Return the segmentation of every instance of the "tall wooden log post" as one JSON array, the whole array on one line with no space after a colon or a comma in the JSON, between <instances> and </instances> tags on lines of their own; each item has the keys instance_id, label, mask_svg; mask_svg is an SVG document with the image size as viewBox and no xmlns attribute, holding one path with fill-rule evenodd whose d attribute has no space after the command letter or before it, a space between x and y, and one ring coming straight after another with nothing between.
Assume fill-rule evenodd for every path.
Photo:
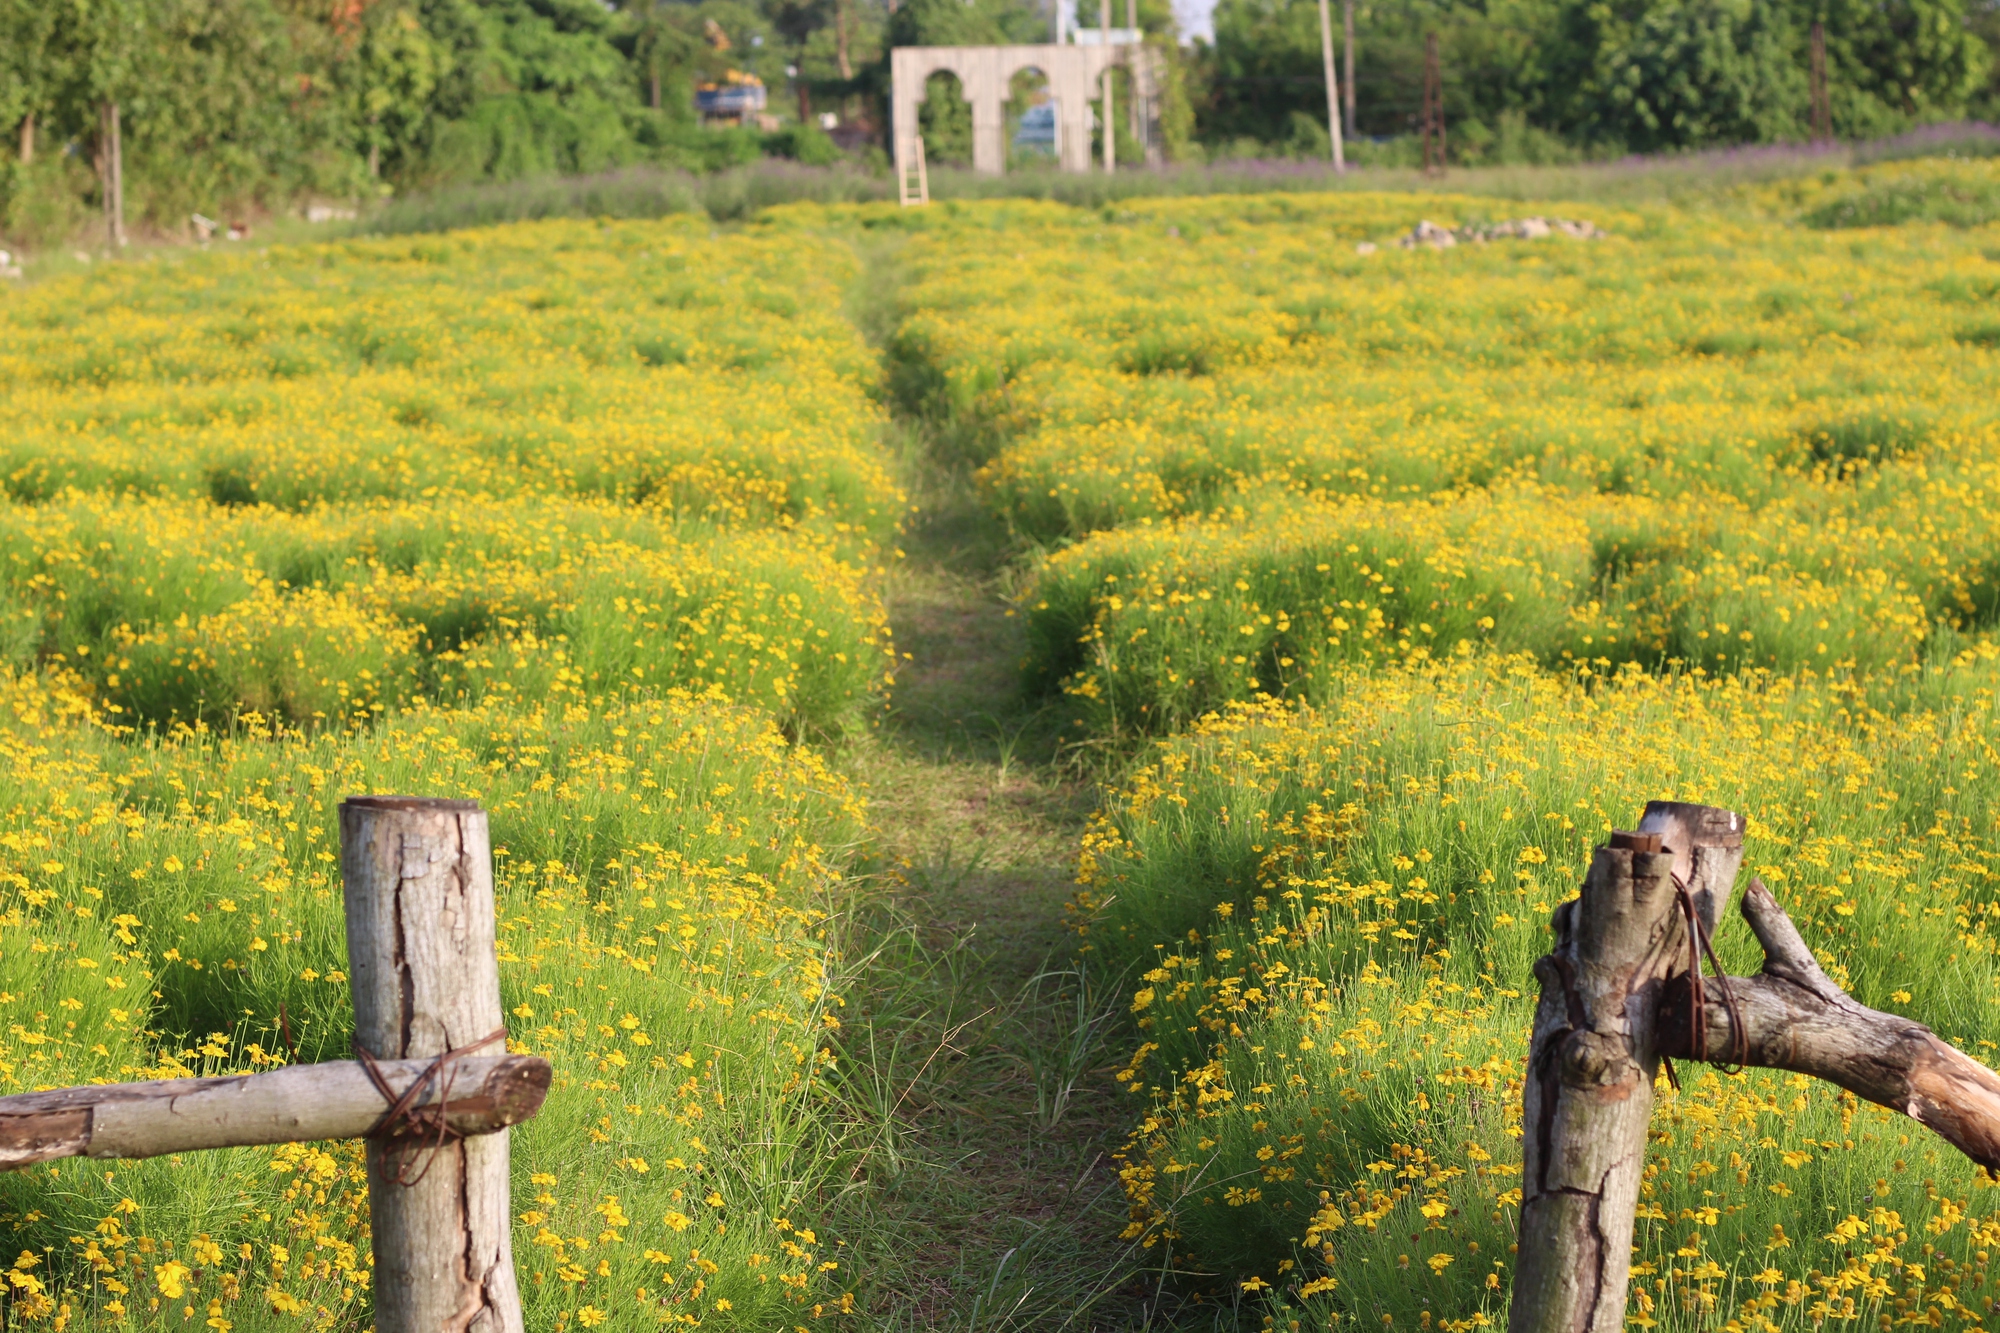
<instances>
[{"instance_id":1,"label":"tall wooden log post","mask_svg":"<svg viewBox=\"0 0 2000 1333\"><path fill-rule=\"evenodd\" d=\"M1657 1015L1664 983L1686 962L1685 924L1674 882L1677 871L1710 929L1730 891L1743 851L1742 821L1725 810L1656 802L1648 807L1638 835L1615 835L1597 850L1579 899L1561 905L1554 917L1556 948L1535 965L1541 986L1524 1089L1524 1179L1520 1239L1509 1333L1615 1333L1622 1328L1631 1240L1658 1063Z\"/></svg>"},{"instance_id":2,"label":"tall wooden log post","mask_svg":"<svg viewBox=\"0 0 2000 1333\"><path fill-rule=\"evenodd\" d=\"M376 1059L436 1058L454 1052L500 1053L493 1039L504 1032L496 958L491 855L486 814L473 802L393 797L356 797L340 806L343 879L357 1045ZM431 1140L410 1136L371 1138L366 1154L375 1259L375 1326L379 1333L523 1333L523 1320L512 1262L509 1220L509 1136L505 1130L475 1138ZM438 1076L449 1081L453 1060Z\"/></svg>"},{"instance_id":3,"label":"tall wooden log post","mask_svg":"<svg viewBox=\"0 0 2000 1333\"><path fill-rule=\"evenodd\" d=\"M1744 821L1732 811L1654 801L1634 833L1616 833L1597 850L1579 897L1554 913L1555 947L1534 968L1541 987L1524 1086L1524 1177L1519 1252L1508 1333L1616 1333L1624 1324L1632 1235L1656 1077L1662 1056L1777 1068L1812 1074L1925 1124L1982 1166L2000 1169L2000 1078L1909 1019L1868 1009L1844 994L1825 974L1784 912L1759 880L1744 895L1741 911L1766 950L1765 966L1756 977L1690 976L1729 899L1743 854Z\"/></svg>"}]
</instances>

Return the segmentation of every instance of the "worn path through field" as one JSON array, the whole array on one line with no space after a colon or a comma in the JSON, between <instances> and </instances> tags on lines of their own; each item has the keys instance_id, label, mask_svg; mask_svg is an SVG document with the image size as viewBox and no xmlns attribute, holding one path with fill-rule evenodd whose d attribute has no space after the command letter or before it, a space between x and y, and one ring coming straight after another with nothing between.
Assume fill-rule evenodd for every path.
<instances>
[{"instance_id":1,"label":"worn path through field","mask_svg":"<svg viewBox=\"0 0 2000 1333\"><path fill-rule=\"evenodd\" d=\"M879 878L859 934L861 958L844 1016L848 1080L865 1105L856 1188L843 1227L872 1327L904 1329L1119 1329L1145 1326L1153 1292L1131 1247L1118 1241L1124 1206L1109 1156L1126 1129L1110 1075L1123 1013L1117 989L1079 974L1063 916L1079 836L1096 796L1095 781L1059 756L1056 713L1022 696L1017 669L1023 646L1003 588L1011 549L1003 528L976 500L969 461L923 422L901 420L894 429L915 509L886 582L900 664L889 704L872 733L847 752L849 769L865 784L880 851ZM882 343L894 255L877 258L856 319Z\"/></svg>"}]
</instances>

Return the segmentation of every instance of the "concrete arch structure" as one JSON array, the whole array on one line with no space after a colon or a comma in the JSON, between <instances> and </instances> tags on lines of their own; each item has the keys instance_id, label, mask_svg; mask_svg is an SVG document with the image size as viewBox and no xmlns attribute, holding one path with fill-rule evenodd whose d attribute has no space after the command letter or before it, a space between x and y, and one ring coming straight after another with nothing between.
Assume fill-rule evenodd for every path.
<instances>
[{"instance_id":1,"label":"concrete arch structure","mask_svg":"<svg viewBox=\"0 0 2000 1333\"><path fill-rule=\"evenodd\" d=\"M1087 173L1091 168L1091 130L1087 105L1099 95L1101 81L1108 69L1122 64L1131 70L1144 124L1152 119L1150 108L1156 104L1157 60L1143 46L1045 45L900 47L892 51L892 124L895 158L899 173L909 164L918 130L918 108L925 98L927 80L937 72L954 73L973 114L973 170L987 174L1004 174L1006 158L1005 106L1013 77L1022 70L1037 69L1047 78L1049 92L1057 107L1057 157L1062 170Z\"/></svg>"}]
</instances>

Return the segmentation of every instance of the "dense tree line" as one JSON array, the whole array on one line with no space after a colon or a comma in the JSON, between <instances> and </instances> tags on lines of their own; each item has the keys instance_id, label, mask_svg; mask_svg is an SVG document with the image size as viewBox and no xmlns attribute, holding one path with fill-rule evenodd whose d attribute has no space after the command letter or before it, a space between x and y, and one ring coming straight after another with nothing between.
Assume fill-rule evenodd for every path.
<instances>
[{"instance_id":1,"label":"dense tree line","mask_svg":"<svg viewBox=\"0 0 2000 1333\"><path fill-rule=\"evenodd\" d=\"M337 200L466 181L591 172L643 162L705 171L774 152L829 161L838 151L815 127L814 108L861 107L880 57L886 11L877 0L630 0L612 7L597 0L0 0L0 124L13 130L0 158L0 236L57 236L76 230L100 206L109 144L106 108L118 108L127 211L138 224L183 228L189 215L313 197ZM702 129L695 118L693 86L735 70L755 74L767 84L779 131Z\"/></svg>"},{"instance_id":2,"label":"dense tree line","mask_svg":"<svg viewBox=\"0 0 2000 1333\"><path fill-rule=\"evenodd\" d=\"M100 205L110 143L120 142L127 211L138 225L181 227L189 215L316 196L336 201L458 182L595 171L640 162L707 170L771 153L829 161L838 151L816 126L824 110L879 128L887 92L888 45L1047 40L1048 0L96 0L0 0L0 125L14 128L0 167L0 236L60 235L78 229ZM2000 0L1361 0L1356 9L1358 133L1381 140L1410 131L1426 33L1440 36L1453 152L1463 158L1551 158L1586 151L1648 151L1804 138L1808 122L1806 32L1818 20L1827 34L1834 129L1845 137L1871 136L1928 120L2000 111L1992 48L2000 39ZM1137 10L1150 39L1175 52L1166 139L1173 152L1312 150L1325 139L1316 0L1219 0L1213 43L1178 46L1169 0L1144 0ZM706 130L695 121L693 88L737 69L766 84L780 129ZM940 106L926 115L946 140L956 120Z\"/></svg>"},{"instance_id":3,"label":"dense tree line","mask_svg":"<svg viewBox=\"0 0 2000 1333\"><path fill-rule=\"evenodd\" d=\"M1418 112L1424 38L1439 35L1447 119L1457 151L1465 157L1551 158L1585 152L1643 152L1804 139L1809 134L1808 40L1814 22L1825 32L1832 125L1839 138L1868 138L1929 121L2000 112L1992 51L2000 26L1993 4L1966 0L1365 0L1357 6L1356 81L1359 133L1379 137L1408 133ZM1324 121L1316 5L1299 0L1220 0L1215 41L1200 63L1202 125L1207 137L1270 140L1311 136Z\"/></svg>"}]
</instances>

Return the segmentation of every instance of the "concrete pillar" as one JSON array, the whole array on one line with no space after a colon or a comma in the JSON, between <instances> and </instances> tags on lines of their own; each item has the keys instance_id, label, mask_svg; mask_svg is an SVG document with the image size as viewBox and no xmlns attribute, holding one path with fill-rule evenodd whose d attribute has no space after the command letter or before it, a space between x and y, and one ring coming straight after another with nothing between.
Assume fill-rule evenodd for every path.
<instances>
[{"instance_id":1,"label":"concrete pillar","mask_svg":"<svg viewBox=\"0 0 2000 1333\"><path fill-rule=\"evenodd\" d=\"M1004 103L1007 95L1007 81L1002 75L1001 48L968 48L964 51L962 93L971 106L973 125L973 170L982 174L999 175L1004 173L1006 159Z\"/></svg>"},{"instance_id":2,"label":"concrete pillar","mask_svg":"<svg viewBox=\"0 0 2000 1333\"><path fill-rule=\"evenodd\" d=\"M1006 157L1004 106L998 99L984 99L973 104L973 167L977 173L995 175L1005 174Z\"/></svg>"},{"instance_id":3,"label":"concrete pillar","mask_svg":"<svg viewBox=\"0 0 2000 1333\"><path fill-rule=\"evenodd\" d=\"M918 131L917 108L924 90L923 53L920 48L896 48L892 53L892 86L891 149L899 180L911 164L909 143Z\"/></svg>"},{"instance_id":4,"label":"concrete pillar","mask_svg":"<svg viewBox=\"0 0 2000 1333\"><path fill-rule=\"evenodd\" d=\"M1061 170L1086 174L1091 170L1088 82L1079 59L1061 61L1060 73L1051 73L1051 83L1058 105L1058 154ZM1069 48L1079 52L1088 48Z\"/></svg>"}]
</instances>

